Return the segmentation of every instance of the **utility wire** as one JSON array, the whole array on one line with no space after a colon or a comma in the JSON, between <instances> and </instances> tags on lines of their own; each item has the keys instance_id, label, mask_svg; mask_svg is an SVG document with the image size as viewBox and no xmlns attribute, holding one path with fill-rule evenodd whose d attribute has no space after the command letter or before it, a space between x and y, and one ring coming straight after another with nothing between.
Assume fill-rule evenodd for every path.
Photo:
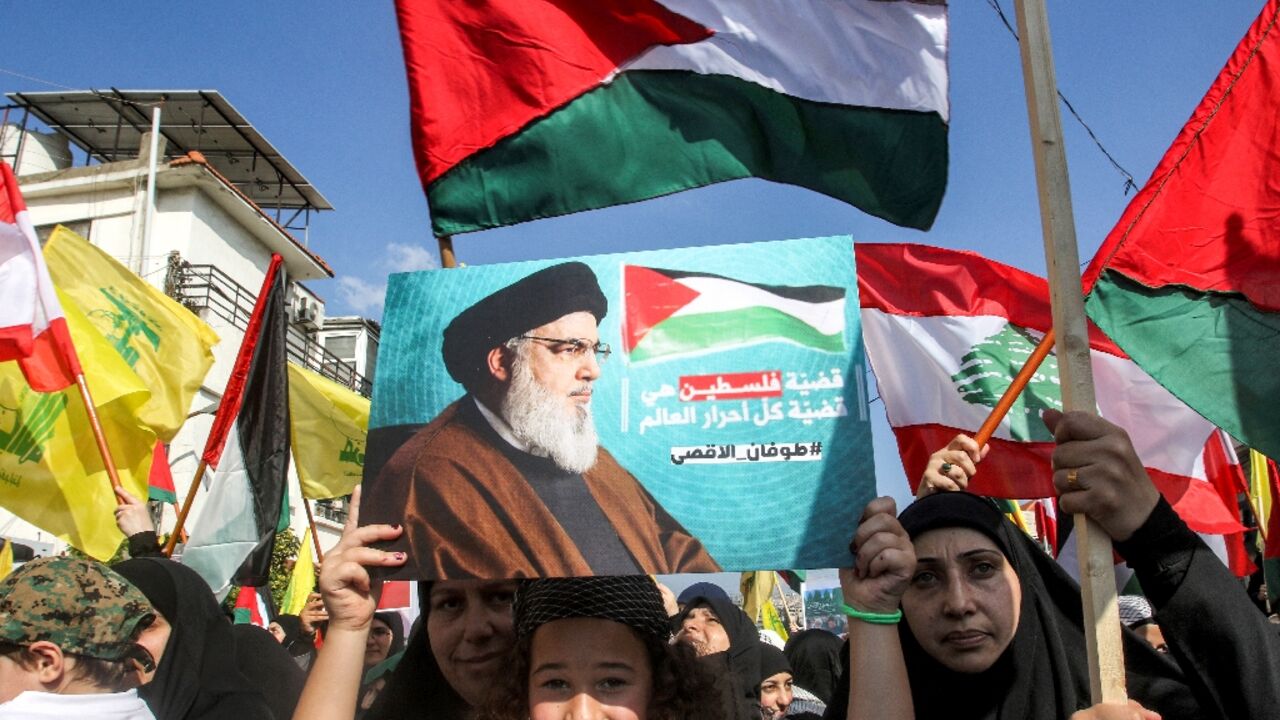
<instances>
[{"instance_id":1,"label":"utility wire","mask_svg":"<svg viewBox=\"0 0 1280 720\"><path fill-rule=\"evenodd\" d=\"M140 108L147 108L164 105L164 100L152 103L146 103L130 100L113 93L103 92L92 88L87 91L100 98ZM58 89L76 92L84 91L84 88L77 88L64 85L4 68L0 68L0 73L6 74L26 80L43 84Z\"/></svg>"},{"instance_id":2,"label":"utility wire","mask_svg":"<svg viewBox=\"0 0 1280 720\"><path fill-rule=\"evenodd\" d=\"M1102 143L1093 130L1083 119L1063 93L1058 89L1057 96L1069 112L1086 132L1093 142L1110 163L1124 178L1123 192L1126 196L1131 190L1136 190L1137 186L1133 177L1114 157ZM996 13L1010 34L1016 41L1020 42L1019 36L1003 10L998 0L987 0L988 4Z\"/></svg>"}]
</instances>

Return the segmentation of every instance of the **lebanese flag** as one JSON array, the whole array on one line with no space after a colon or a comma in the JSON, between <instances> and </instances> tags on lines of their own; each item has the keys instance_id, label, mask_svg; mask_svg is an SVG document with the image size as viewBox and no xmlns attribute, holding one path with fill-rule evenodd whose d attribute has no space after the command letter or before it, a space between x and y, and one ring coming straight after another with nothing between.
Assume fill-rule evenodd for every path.
<instances>
[{"instance_id":1,"label":"lebanese flag","mask_svg":"<svg viewBox=\"0 0 1280 720\"><path fill-rule=\"evenodd\" d=\"M900 225L927 229L932 224L945 189L947 166L947 9L941 2L778 2L771 0L491 0L482 4L447 0L396 0L408 78L413 144L436 235L455 234L652 198L728 180L755 177L808 187Z\"/></svg>"},{"instance_id":2,"label":"lebanese flag","mask_svg":"<svg viewBox=\"0 0 1280 720\"><path fill-rule=\"evenodd\" d=\"M63 312L47 269L34 228L31 222L15 175L7 162L0 160L0 230L0 361L17 360L28 384L36 392L55 392L75 383L81 369L66 324Z\"/></svg>"},{"instance_id":3,"label":"lebanese flag","mask_svg":"<svg viewBox=\"0 0 1280 720\"><path fill-rule=\"evenodd\" d=\"M914 491L930 456L959 433L974 435L1045 332L1052 326L1046 280L971 253L909 244L856 244L855 248L865 345L901 454L904 468ZM1239 532L1242 528L1206 478L1201 453L1214 428L1144 373L1104 336L1091 327L1092 365L1100 415L1125 428L1155 485L1194 531L1212 533ZM1056 357L1050 354L989 441L992 449L969 486L974 493L995 497L1038 498L1055 496L1050 460L1055 443L1039 417L1044 409L1062 409Z\"/></svg>"},{"instance_id":4,"label":"lebanese flag","mask_svg":"<svg viewBox=\"0 0 1280 720\"><path fill-rule=\"evenodd\" d=\"M1272 456L1280 456L1280 373L1275 370L1280 352L1280 108L1280 0L1269 0L1155 170L1104 242L1085 273L1088 316L1159 383L1233 437Z\"/></svg>"},{"instance_id":5,"label":"lebanese flag","mask_svg":"<svg viewBox=\"0 0 1280 720\"><path fill-rule=\"evenodd\" d=\"M286 365L286 287L279 254L273 256L201 459L213 470L209 491L201 502L201 513L183 553L182 562L196 570L220 598L227 592L232 582L245 587L268 584L271 552L284 501L290 450L288 388Z\"/></svg>"},{"instance_id":6,"label":"lebanese flag","mask_svg":"<svg viewBox=\"0 0 1280 720\"><path fill-rule=\"evenodd\" d=\"M718 275L625 265L623 271L624 317L622 331L624 350L632 362L676 357L767 342L784 342L824 352L837 353L845 352L845 288L833 286L787 286L756 284Z\"/></svg>"},{"instance_id":7,"label":"lebanese flag","mask_svg":"<svg viewBox=\"0 0 1280 720\"><path fill-rule=\"evenodd\" d=\"M241 587L237 595L233 613L233 624L252 624L266 629L270 623L273 616L267 596L270 588L264 587L260 588L251 586Z\"/></svg>"},{"instance_id":8,"label":"lebanese flag","mask_svg":"<svg viewBox=\"0 0 1280 720\"><path fill-rule=\"evenodd\" d=\"M1248 483L1231 440L1222 430L1216 430L1207 441L1203 456L1207 476L1228 509L1240 521L1239 497L1248 490ZM1248 577L1258 570L1246 550L1243 531L1224 535L1228 566L1237 577Z\"/></svg>"}]
</instances>

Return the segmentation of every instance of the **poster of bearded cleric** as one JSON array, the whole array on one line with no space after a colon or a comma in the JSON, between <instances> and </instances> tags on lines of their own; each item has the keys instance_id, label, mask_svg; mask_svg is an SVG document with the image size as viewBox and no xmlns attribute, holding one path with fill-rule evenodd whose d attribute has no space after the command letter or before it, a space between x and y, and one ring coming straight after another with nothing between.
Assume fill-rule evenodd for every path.
<instances>
[{"instance_id":1,"label":"poster of bearded cleric","mask_svg":"<svg viewBox=\"0 0 1280 720\"><path fill-rule=\"evenodd\" d=\"M756 569L833 567L845 564L855 522L875 488L852 239L839 237L628 253L407 273L390 277L372 403L360 522L403 524L403 535L383 548L407 552L408 563L389 577L435 579L682 573Z\"/></svg>"}]
</instances>

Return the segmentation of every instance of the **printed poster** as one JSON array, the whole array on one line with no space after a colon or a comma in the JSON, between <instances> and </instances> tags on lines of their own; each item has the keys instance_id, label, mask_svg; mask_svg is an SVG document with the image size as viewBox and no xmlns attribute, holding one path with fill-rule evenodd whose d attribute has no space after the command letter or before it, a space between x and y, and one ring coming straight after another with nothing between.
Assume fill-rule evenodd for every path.
<instances>
[{"instance_id":1,"label":"printed poster","mask_svg":"<svg viewBox=\"0 0 1280 720\"><path fill-rule=\"evenodd\" d=\"M848 564L848 544L863 506L875 493L865 368L851 237L837 237L614 254L398 274L390 278L370 421L360 522L402 523L405 534L385 547L410 556L397 578L490 578L831 567Z\"/></svg>"}]
</instances>

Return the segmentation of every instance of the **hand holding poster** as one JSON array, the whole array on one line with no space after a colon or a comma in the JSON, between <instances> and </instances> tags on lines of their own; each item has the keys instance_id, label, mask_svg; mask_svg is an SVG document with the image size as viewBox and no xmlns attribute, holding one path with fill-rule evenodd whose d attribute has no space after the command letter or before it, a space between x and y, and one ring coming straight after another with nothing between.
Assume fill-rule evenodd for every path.
<instances>
[{"instance_id":1,"label":"hand holding poster","mask_svg":"<svg viewBox=\"0 0 1280 720\"><path fill-rule=\"evenodd\" d=\"M410 561L397 577L445 578L694 572L765 567L830 567L847 561L847 544L860 510L875 490L856 303L847 301L855 282L851 239L835 238L594 256L568 262L532 262L396 275L390 281L366 458L362 523L403 523L406 533L388 549L407 551Z\"/></svg>"}]
</instances>

